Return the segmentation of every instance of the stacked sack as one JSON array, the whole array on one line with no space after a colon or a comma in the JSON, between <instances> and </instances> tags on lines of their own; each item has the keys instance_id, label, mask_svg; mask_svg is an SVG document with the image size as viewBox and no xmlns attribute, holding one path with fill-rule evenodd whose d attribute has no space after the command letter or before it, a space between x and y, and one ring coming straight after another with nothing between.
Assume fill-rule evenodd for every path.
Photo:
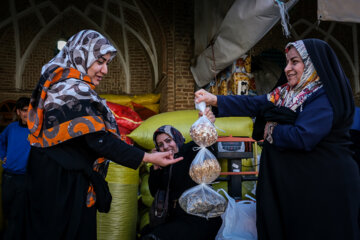
<instances>
[{"instance_id":1,"label":"stacked sack","mask_svg":"<svg viewBox=\"0 0 360 240\"><path fill-rule=\"evenodd\" d=\"M198 118L198 110L177 110L179 111L167 112L161 113L151 117L145 121L141 122L143 123L128 135L128 136L140 146L145 149L150 150L155 147L153 140L153 132L161 126L166 125L170 125L174 127L180 131L184 137L186 143L192 140L190 134L189 130L193 124ZM252 132L253 128L253 120L249 117L221 117L216 119L216 126L224 131L218 131L218 136L244 136L251 137Z\"/></svg>"},{"instance_id":2,"label":"stacked sack","mask_svg":"<svg viewBox=\"0 0 360 240\"><path fill-rule=\"evenodd\" d=\"M131 240L136 238L137 208L137 199L139 179L139 170L135 170L110 162L106 180L108 183L112 198L111 209L107 214L101 213L97 213L97 239L116 239ZM114 116L117 123L122 140L131 145L133 144L133 140L126 135L130 133L142 123L142 120L138 114L130 107L107 101L107 104Z\"/></svg>"},{"instance_id":3,"label":"stacked sack","mask_svg":"<svg viewBox=\"0 0 360 240\"><path fill-rule=\"evenodd\" d=\"M204 115L191 126L190 135L193 140L199 147L199 151L195 157L190 167L189 174L190 176L198 185L189 189L183 193L179 199L179 203L183 210L190 214L206 218L210 218L219 216L225 211L227 203L224 197L212 189L208 184L212 183L220 174L221 168L216 158L207 148L215 143L218 137L215 127L211 121ZM200 111L204 112L206 106L204 102L203 102L196 106Z\"/></svg>"},{"instance_id":4,"label":"stacked sack","mask_svg":"<svg viewBox=\"0 0 360 240\"><path fill-rule=\"evenodd\" d=\"M129 134L135 129L142 123L142 119L140 117L132 108L114 103L107 101L107 105L111 110L114 116L118 126L121 137L122 140L131 145L133 144L133 142L131 138L127 137L128 133Z\"/></svg>"},{"instance_id":5,"label":"stacked sack","mask_svg":"<svg viewBox=\"0 0 360 240\"><path fill-rule=\"evenodd\" d=\"M123 95L107 94L103 94L99 96L103 98L104 98L109 102L115 103L121 105L129 107L135 111L140 117L143 121L150 117L159 113L159 108L160 94L156 94L150 93L149 94L131 95Z\"/></svg>"}]
</instances>

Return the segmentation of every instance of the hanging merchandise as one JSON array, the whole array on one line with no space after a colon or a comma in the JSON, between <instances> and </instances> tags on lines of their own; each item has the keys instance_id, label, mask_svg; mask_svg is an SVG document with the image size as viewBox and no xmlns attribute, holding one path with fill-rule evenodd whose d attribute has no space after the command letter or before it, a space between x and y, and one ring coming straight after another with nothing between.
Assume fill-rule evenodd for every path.
<instances>
[{"instance_id":1,"label":"hanging merchandise","mask_svg":"<svg viewBox=\"0 0 360 240\"><path fill-rule=\"evenodd\" d=\"M221 170L219 163L216 158L206 147L200 149L200 150L197 154L190 167L190 169L189 174L193 181L194 181L199 184L204 183L208 184L212 182L218 178L220 174Z\"/></svg>"},{"instance_id":2,"label":"hanging merchandise","mask_svg":"<svg viewBox=\"0 0 360 240\"><path fill-rule=\"evenodd\" d=\"M227 203L224 197L215 191L208 185L218 178L221 172L221 168L216 158L206 147L213 145L216 141L218 136L214 125L204 115L191 126L190 134L195 143L199 144L199 151L195 157L190 167L189 174L190 176L198 185L189 189L183 193L179 199L179 203L183 210L190 214L206 218L210 218L220 216L225 211ZM204 102L203 102L195 107L204 113L206 106Z\"/></svg>"},{"instance_id":3,"label":"hanging merchandise","mask_svg":"<svg viewBox=\"0 0 360 240\"><path fill-rule=\"evenodd\" d=\"M195 143L201 147L207 147L212 145L217 141L218 135L215 127L213 123L204 115L201 117L191 126L190 131L190 135L192 139ZM200 110L201 112L205 112L205 108L206 108L205 102L200 102L202 103L196 104L196 109Z\"/></svg>"}]
</instances>

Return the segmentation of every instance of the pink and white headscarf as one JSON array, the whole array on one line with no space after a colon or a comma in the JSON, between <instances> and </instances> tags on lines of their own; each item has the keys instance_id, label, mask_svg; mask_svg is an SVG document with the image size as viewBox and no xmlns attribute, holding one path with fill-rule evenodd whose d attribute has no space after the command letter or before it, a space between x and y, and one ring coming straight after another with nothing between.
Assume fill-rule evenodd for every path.
<instances>
[{"instance_id":1,"label":"pink and white headscarf","mask_svg":"<svg viewBox=\"0 0 360 240\"><path fill-rule=\"evenodd\" d=\"M308 97L312 94L318 90L323 86L308 53L304 44L302 40L300 40L295 42L291 42L286 45L285 49L286 53L290 47L294 47L300 55L304 64L304 71L299 81L296 86L292 87L287 83L277 88L273 91L267 95L267 99L272 102L277 106L284 106L294 111L305 102Z\"/></svg>"}]
</instances>

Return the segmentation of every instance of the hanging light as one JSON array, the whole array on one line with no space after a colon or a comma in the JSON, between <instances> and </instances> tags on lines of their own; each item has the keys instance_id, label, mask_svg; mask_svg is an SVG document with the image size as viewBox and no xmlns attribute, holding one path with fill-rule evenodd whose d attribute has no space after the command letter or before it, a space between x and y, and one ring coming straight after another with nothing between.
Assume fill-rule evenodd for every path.
<instances>
[{"instance_id":1,"label":"hanging light","mask_svg":"<svg viewBox=\"0 0 360 240\"><path fill-rule=\"evenodd\" d=\"M58 51L61 51L63 47L64 47L66 43L66 39L65 38L61 38L57 40L57 47Z\"/></svg>"}]
</instances>

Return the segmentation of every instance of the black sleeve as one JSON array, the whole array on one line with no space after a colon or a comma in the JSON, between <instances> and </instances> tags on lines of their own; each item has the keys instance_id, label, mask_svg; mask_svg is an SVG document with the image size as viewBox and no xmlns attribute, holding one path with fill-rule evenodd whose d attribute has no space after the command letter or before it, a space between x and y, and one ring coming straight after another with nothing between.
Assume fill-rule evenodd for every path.
<instances>
[{"instance_id":1,"label":"black sleeve","mask_svg":"<svg viewBox=\"0 0 360 240\"><path fill-rule=\"evenodd\" d=\"M134 169L137 169L141 163L145 153L141 150L140 150L135 147L129 145L124 142L111 133L103 131L102 132L98 132L85 135L86 142L90 148L101 156L102 156L121 165Z\"/></svg>"}]
</instances>

